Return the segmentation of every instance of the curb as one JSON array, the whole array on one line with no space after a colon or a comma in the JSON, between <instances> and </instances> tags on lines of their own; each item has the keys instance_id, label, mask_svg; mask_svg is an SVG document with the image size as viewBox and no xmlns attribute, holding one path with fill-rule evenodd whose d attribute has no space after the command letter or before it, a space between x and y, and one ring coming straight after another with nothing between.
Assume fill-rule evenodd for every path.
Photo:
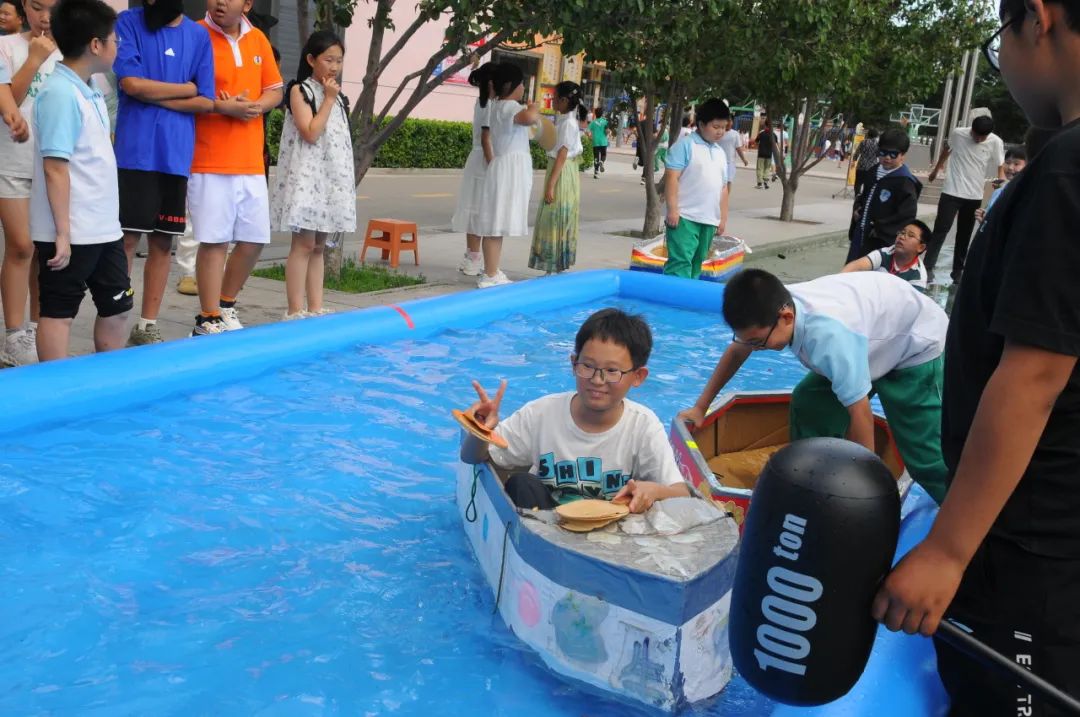
<instances>
[{"instance_id":1,"label":"curb","mask_svg":"<svg viewBox=\"0 0 1080 717\"><path fill-rule=\"evenodd\" d=\"M794 252L810 249L833 243L846 242L848 237L847 230L841 230L770 243L759 247L751 247L752 251L746 261L753 262L755 257L766 258L772 258L781 253ZM917 217L932 228L937 214L930 214Z\"/></svg>"},{"instance_id":2,"label":"curb","mask_svg":"<svg viewBox=\"0 0 1080 717\"><path fill-rule=\"evenodd\" d=\"M774 242L758 247L751 247L752 252L744 261L751 263L758 258L772 258L782 253L798 251L820 247L820 246L847 240L847 231L834 231L809 236Z\"/></svg>"}]
</instances>

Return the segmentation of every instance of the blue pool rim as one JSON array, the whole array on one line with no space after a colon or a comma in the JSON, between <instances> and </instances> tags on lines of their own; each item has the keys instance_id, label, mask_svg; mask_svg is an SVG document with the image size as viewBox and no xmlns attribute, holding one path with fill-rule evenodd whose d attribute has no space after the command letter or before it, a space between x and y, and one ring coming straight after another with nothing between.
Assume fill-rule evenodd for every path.
<instances>
[{"instance_id":1,"label":"blue pool rim","mask_svg":"<svg viewBox=\"0 0 1080 717\"><path fill-rule=\"evenodd\" d=\"M133 410L133 420L137 420L138 407L171 396L247 378L329 352L361 345L383 345L402 340L426 338L445 330L475 328L512 315L570 307L611 298L636 299L688 309L719 312L724 285L624 270L594 270L429 298L345 312L301 321L276 323L213 336L191 338L0 371L0 434L41 427L54 428L74 420L97 414Z\"/></svg>"}]
</instances>

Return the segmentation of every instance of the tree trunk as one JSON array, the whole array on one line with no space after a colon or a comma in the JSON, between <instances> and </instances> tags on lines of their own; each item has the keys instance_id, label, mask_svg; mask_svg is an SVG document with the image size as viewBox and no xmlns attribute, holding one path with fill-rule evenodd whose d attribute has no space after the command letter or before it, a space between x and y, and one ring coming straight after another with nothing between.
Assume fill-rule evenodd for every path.
<instances>
[{"instance_id":1,"label":"tree trunk","mask_svg":"<svg viewBox=\"0 0 1080 717\"><path fill-rule=\"evenodd\" d=\"M297 26L299 45L302 51L310 35L310 0L297 0L296 8L297 10Z\"/></svg>"},{"instance_id":2,"label":"tree trunk","mask_svg":"<svg viewBox=\"0 0 1080 717\"><path fill-rule=\"evenodd\" d=\"M657 138L653 125L653 117L655 110L654 88L648 84L645 88L645 121L638 120L637 127L638 141L644 163L642 167L643 174L650 179L645 182L646 204L646 211L642 234L643 238L648 239L658 235L661 230L661 209L659 197L651 169L654 161Z\"/></svg>"},{"instance_id":3,"label":"tree trunk","mask_svg":"<svg viewBox=\"0 0 1080 717\"><path fill-rule=\"evenodd\" d=\"M668 111L668 128L669 136L668 147L673 146L678 141L682 125L682 118L685 105L684 92L679 82L673 81L669 90Z\"/></svg>"},{"instance_id":4,"label":"tree trunk","mask_svg":"<svg viewBox=\"0 0 1080 717\"><path fill-rule=\"evenodd\" d=\"M378 148L373 142L368 141L362 143L358 142L354 152L354 165L355 179L358 185L366 175L366 173L373 165L376 153Z\"/></svg>"},{"instance_id":5,"label":"tree trunk","mask_svg":"<svg viewBox=\"0 0 1080 717\"><path fill-rule=\"evenodd\" d=\"M780 219L782 221L789 222L794 219L795 196L798 186L799 179L798 175L792 174L787 180L782 183L783 191Z\"/></svg>"}]
</instances>

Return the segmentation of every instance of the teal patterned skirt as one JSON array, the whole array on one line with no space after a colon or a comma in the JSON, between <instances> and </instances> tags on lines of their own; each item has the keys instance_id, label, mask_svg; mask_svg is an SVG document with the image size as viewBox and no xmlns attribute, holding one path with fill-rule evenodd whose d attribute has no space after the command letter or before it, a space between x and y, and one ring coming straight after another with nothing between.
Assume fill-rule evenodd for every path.
<instances>
[{"instance_id":1,"label":"teal patterned skirt","mask_svg":"<svg viewBox=\"0 0 1080 717\"><path fill-rule=\"evenodd\" d=\"M575 263L579 230L580 184L577 157L568 157L556 183L553 204L547 204L542 197L534 225L534 236L532 242L529 261L530 268L547 272L559 272L567 270ZM555 159L549 157L544 187L554 167Z\"/></svg>"}]
</instances>

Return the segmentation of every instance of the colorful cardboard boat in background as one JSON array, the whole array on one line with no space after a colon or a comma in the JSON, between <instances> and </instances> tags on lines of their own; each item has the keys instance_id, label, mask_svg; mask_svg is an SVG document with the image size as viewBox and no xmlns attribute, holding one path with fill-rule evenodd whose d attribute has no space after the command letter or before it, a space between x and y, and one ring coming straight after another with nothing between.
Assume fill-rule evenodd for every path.
<instances>
[{"instance_id":1,"label":"colorful cardboard boat in background","mask_svg":"<svg viewBox=\"0 0 1080 717\"><path fill-rule=\"evenodd\" d=\"M716 235L714 239L708 256L702 264L701 280L717 282L724 281L740 269L745 255L751 251L744 241L731 235ZM630 266L630 270L656 273L662 273L667 260L667 248L664 236L654 238L636 243L632 251Z\"/></svg>"}]
</instances>

